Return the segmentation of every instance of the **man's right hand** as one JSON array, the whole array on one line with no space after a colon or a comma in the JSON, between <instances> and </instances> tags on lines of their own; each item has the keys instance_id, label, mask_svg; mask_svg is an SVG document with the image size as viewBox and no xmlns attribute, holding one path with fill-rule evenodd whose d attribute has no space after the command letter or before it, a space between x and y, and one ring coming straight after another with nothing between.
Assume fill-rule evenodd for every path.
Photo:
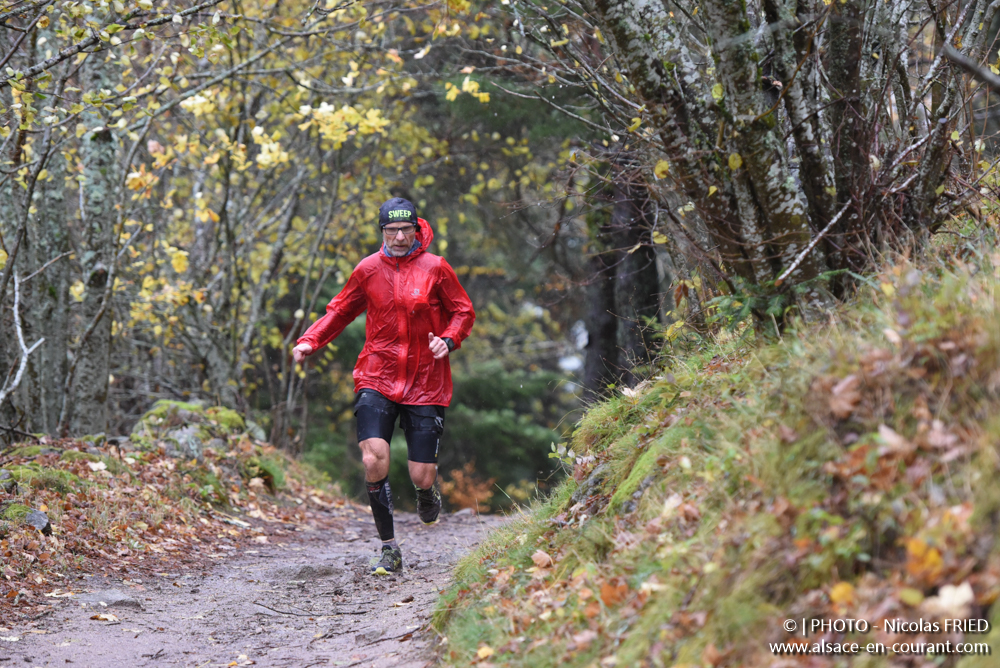
<instances>
[{"instance_id":1,"label":"man's right hand","mask_svg":"<svg viewBox=\"0 0 1000 668\"><path fill-rule=\"evenodd\" d=\"M293 358L296 363L302 363L306 356L310 355L313 351L313 348L307 344L299 344L293 348L292 352Z\"/></svg>"}]
</instances>

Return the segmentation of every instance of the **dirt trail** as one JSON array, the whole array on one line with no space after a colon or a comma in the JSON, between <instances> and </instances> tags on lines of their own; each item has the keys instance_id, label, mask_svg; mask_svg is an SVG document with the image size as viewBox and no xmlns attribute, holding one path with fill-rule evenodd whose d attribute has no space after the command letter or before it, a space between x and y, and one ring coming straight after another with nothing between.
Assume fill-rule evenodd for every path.
<instances>
[{"instance_id":1,"label":"dirt trail","mask_svg":"<svg viewBox=\"0 0 1000 668\"><path fill-rule=\"evenodd\" d=\"M53 611L36 621L0 631L0 668L11 666L215 666L248 665L304 668L314 666L416 667L427 665L438 637L426 627L438 592L448 583L454 563L503 519L467 514L444 515L437 525L425 528L412 513L396 513L397 538L402 541L405 568L401 576L374 577L368 573L379 546L370 514L365 508L349 506L336 511L325 528L295 534L287 543L258 544L195 575L166 574L134 580L93 577L77 580L73 597L53 600ZM93 620L98 614L114 615L119 621Z\"/></svg>"}]
</instances>

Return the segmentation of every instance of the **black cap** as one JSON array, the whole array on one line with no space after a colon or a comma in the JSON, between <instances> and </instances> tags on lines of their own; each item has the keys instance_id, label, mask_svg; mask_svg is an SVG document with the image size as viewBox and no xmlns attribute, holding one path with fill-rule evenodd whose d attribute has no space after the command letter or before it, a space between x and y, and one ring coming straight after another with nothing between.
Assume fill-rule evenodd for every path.
<instances>
[{"instance_id":1,"label":"black cap","mask_svg":"<svg viewBox=\"0 0 1000 668\"><path fill-rule=\"evenodd\" d=\"M391 223L402 222L408 222L413 224L417 224L417 217L414 205L410 201L397 197L393 197L382 204L379 211L379 227L383 228Z\"/></svg>"}]
</instances>

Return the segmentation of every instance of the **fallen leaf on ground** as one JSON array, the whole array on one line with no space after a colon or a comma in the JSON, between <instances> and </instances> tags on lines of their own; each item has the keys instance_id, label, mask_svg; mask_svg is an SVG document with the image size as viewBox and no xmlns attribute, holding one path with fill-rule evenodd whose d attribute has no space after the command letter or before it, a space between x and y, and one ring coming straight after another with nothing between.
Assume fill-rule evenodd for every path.
<instances>
[{"instance_id":1,"label":"fallen leaf on ground","mask_svg":"<svg viewBox=\"0 0 1000 668\"><path fill-rule=\"evenodd\" d=\"M551 566L553 562L552 558L545 552L539 549L533 554L531 558L536 567L541 568L545 568Z\"/></svg>"},{"instance_id":2,"label":"fallen leaf on ground","mask_svg":"<svg viewBox=\"0 0 1000 668\"><path fill-rule=\"evenodd\" d=\"M899 600L910 607L915 607L925 600L922 592L913 588L903 588L899 590L898 595Z\"/></svg>"},{"instance_id":3,"label":"fallen leaf on ground","mask_svg":"<svg viewBox=\"0 0 1000 668\"><path fill-rule=\"evenodd\" d=\"M594 630L587 629L572 636L572 640L576 645L578 650L584 650L590 645L592 641L596 639L598 635Z\"/></svg>"},{"instance_id":4,"label":"fallen leaf on ground","mask_svg":"<svg viewBox=\"0 0 1000 668\"><path fill-rule=\"evenodd\" d=\"M943 558L937 548L930 546L922 540L917 538L906 539L907 558L906 571L912 576L922 580L929 584L933 584L940 576L943 569Z\"/></svg>"},{"instance_id":5,"label":"fallen leaf on ground","mask_svg":"<svg viewBox=\"0 0 1000 668\"><path fill-rule=\"evenodd\" d=\"M934 448L948 448L956 444L959 440L957 436L948 431L940 420L933 420L931 429L926 437L927 444Z\"/></svg>"},{"instance_id":6,"label":"fallen leaf on ground","mask_svg":"<svg viewBox=\"0 0 1000 668\"><path fill-rule=\"evenodd\" d=\"M779 433L781 440L787 444L794 443L799 437L795 430L783 424L779 424Z\"/></svg>"},{"instance_id":7,"label":"fallen leaf on ground","mask_svg":"<svg viewBox=\"0 0 1000 668\"><path fill-rule=\"evenodd\" d=\"M936 596L925 599L920 608L931 614L943 618L955 618L962 619L967 618L970 612L970 607L975 600L975 596L971 586L967 581L958 586L950 585L943 585Z\"/></svg>"},{"instance_id":8,"label":"fallen leaf on ground","mask_svg":"<svg viewBox=\"0 0 1000 668\"><path fill-rule=\"evenodd\" d=\"M916 446L904 437L883 423L878 429L879 436L885 445L879 449L879 455L896 454L906 454L914 451Z\"/></svg>"},{"instance_id":9,"label":"fallen leaf on ground","mask_svg":"<svg viewBox=\"0 0 1000 668\"><path fill-rule=\"evenodd\" d=\"M854 601L854 597L855 589L853 585L847 582L839 582L830 590L829 598L833 603L841 605L847 605Z\"/></svg>"},{"instance_id":10,"label":"fallen leaf on ground","mask_svg":"<svg viewBox=\"0 0 1000 668\"><path fill-rule=\"evenodd\" d=\"M860 378L852 373L839 382L832 388L829 403L830 411L839 419L843 419L849 416L861 399L861 395L858 389L860 382Z\"/></svg>"},{"instance_id":11,"label":"fallen leaf on ground","mask_svg":"<svg viewBox=\"0 0 1000 668\"><path fill-rule=\"evenodd\" d=\"M628 594L628 584L620 579L619 580L606 582L601 586L600 597L606 606L611 607L624 601Z\"/></svg>"},{"instance_id":12,"label":"fallen leaf on ground","mask_svg":"<svg viewBox=\"0 0 1000 668\"><path fill-rule=\"evenodd\" d=\"M116 622L120 620L116 615L109 613L100 613L102 614L93 615L90 619L94 620L103 621Z\"/></svg>"}]
</instances>

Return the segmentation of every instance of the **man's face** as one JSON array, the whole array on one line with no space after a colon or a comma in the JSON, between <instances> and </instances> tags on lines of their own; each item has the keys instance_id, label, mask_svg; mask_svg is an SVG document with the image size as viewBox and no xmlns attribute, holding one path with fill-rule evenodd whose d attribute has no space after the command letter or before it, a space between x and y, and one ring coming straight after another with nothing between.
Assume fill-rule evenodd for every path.
<instances>
[{"instance_id":1,"label":"man's face","mask_svg":"<svg viewBox=\"0 0 1000 668\"><path fill-rule=\"evenodd\" d=\"M409 251L415 238L416 232L416 225L408 223L392 223L383 228L384 241L389 254L394 257L401 257L406 255Z\"/></svg>"}]
</instances>

